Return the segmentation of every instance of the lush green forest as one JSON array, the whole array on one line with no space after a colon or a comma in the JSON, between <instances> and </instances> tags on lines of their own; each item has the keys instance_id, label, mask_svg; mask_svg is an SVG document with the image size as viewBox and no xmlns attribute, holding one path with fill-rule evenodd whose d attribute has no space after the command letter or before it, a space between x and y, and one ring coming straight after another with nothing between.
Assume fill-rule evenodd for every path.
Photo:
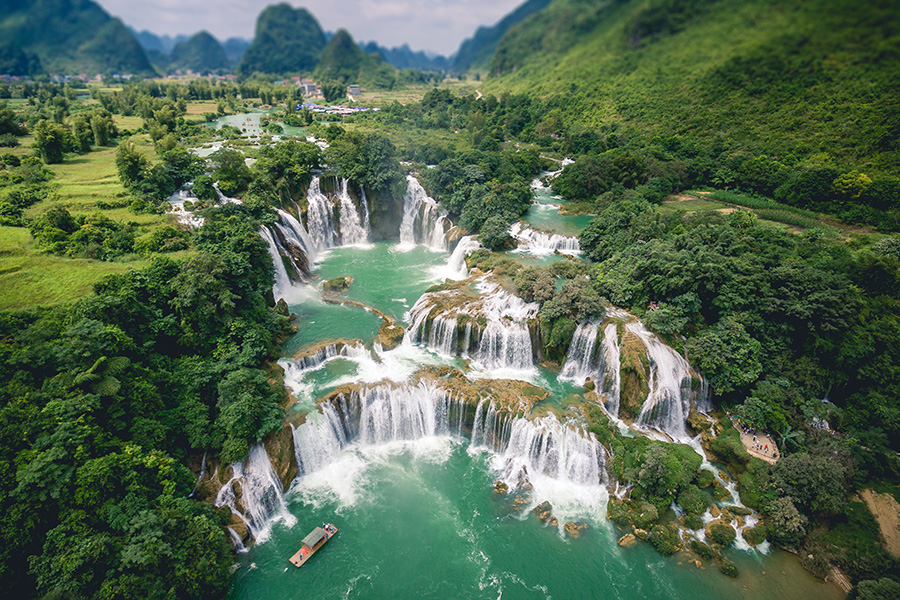
<instances>
[{"instance_id":1,"label":"lush green forest","mask_svg":"<svg viewBox=\"0 0 900 600\"><path fill-rule=\"evenodd\" d=\"M272 260L258 231L288 199L300 197L315 170L347 178L385 204L403 198L406 172L413 171L454 221L486 246L469 257L469 265L496 274L525 301L537 301L542 360L561 364L578 322L602 316L610 304L627 309L686 357L706 377L720 418L716 437L704 419L688 423L736 480L744 502L764 517L748 536L797 551L808 570L823 578L834 564L850 577L860 598L890 597L900 580L900 564L882 549L875 520L854 492L867 487L897 493L900 468L900 188L898 153L896 17L887 1L858 6L839 1L595 2L557 0L517 24L498 42L484 96L435 87L417 101L335 121L295 109L299 90L254 79L233 84L136 82L116 89L23 82L0 85L0 229L4 238L27 239L34 253L77 269L121 267L69 302L0 313L0 504L4 511L0 572L18 597L221 597L232 561L224 514L191 499L199 457L210 452L223 464L243 458L252 444L281 429L285 391L273 361L291 327L284 306L274 305ZM612 451L611 474L634 487L627 500L610 502L609 517L616 525L634 525L663 555L676 552L679 537L663 514L676 501L694 525L706 509L701 493L723 494L689 446L624 436L598 408L586 412L591 431ZM288 74L313 69L340 93L346 84L369 80L388 88L403 80L341 31L328 43L309 13L281 5L278 23L306 32L287 44L275 26L244 58L242 73ZM551 182L566 211L594 216L578 238L587 260L526 267L502 252L514 245L508 230L532 205L532 179L573 159ZM98 201L77 203L59 183L59 168L102 153L122 191ZM266 131L303 128L300 138L252 145L232 126L213 131L202 123L261 104L280 107L265 116ZM748 455L725 413L775 436L783 457L772 466ZM188 207L206 222L196 231L164 221L165 198L191 180L195 197ZM718 551L733 541L734 530L725 526L691 549L733 576L737 570ZM216 139L224 148L201 160L187 150ZM706 198L707 208L679 209L675 197ZM0 56L27 66L33 55L9 52ZM242 204L219 204L215 185ZM306 135L329 141L323 153Z\"/></svg>"}]
</instances>

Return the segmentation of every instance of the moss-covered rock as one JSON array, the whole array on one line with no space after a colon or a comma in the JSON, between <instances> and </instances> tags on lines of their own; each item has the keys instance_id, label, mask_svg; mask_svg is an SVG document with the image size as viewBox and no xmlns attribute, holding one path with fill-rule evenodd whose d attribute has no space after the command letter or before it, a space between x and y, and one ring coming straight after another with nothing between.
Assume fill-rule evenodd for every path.
<instances>
[{"instance_id":1,"label":"moss-covered rock","mask_svg":"<svg viewBox=\"0 0 900 600\"><path fill-rule=\"evenodd\" d=\"M733 578L737 578L739 574L737 567L730 561L722 557L720 565L720 571L727 576Z\"/></svg>"},{"instance_id":2,"label":"moss-covered rock","mask_svg":"<svg viewBox=\"0 0 900 600\"><path fill-rule=\"evenodd\" d=\"M620 353L620 373L621 380L619 413L622 418L633 419L640 413L641 406L649 393L649 359L643 342L633 332L626 332L622 337Z\"/></svg>"},{"instance_id":3,"label":"moss-covered rock","mask_svg":"<svg viewBox=\"0 0 900 600\"><path fill-rule=\"evenodd\" d=\"M353 279L348 276L340 277L325 281L323 284L323 291L327 293L341 293L349 289Z\"/></svg>"},{"instance_id":4,"label":"moss-covered rock","mask_svg":"<svg viewBox=\"0 0 900 600\"><path fill-rule=\"evenodd\" d=\"M694 552L699 556L705 559L710 559L715 557L715 553L713 549L707 544L701 541L697 540L691 540L690 545L690 549Z\"/></svg>"},{"instance_id":5,"label":"moss-covered rock","mask_svg":"<svg viewBox=\"0 0 900 600\"><path fill-rule=\"evenodd\" d=\"M629 508L626 502L615 498L611 498L608 503L607 508L607 518L618 526L623 527L627 525L630 521L629 512Z\"/></svg>"},{"instance_id":6,"label":"moss-covered rock","mask_svg":"<svg viewBox=\"0 0 900 600\"><path fill-rule=\"evenodd\" d=\"M629 514L631 521L637 528L646 529L648 528L659 519L659 513L657 509L653 504L645 502L633 502Z\"/></svg>"},{"instance_id":7,"label":"moss-covered rock","mask_svg":"<svg viewBox=\"0 0 900 600\"><path fill-rule=\"evenodd\" d=\"M694 530L698 530L704 528L704 524L703 520L701 516L692 514L688 514L685 518L685 526L690 529Z\"/></svg>"},{"instance_id":8,"label":"moss-covered rock","mask_svg":"<svg viewBox=\"0 0 900 600\"><path fill-rule=\"evenodd\" d=\"M384 350L390 350L394 349L401 344L405 333L403 326L392 323L387 320L383 320L382 324L379 329L377 335L378 340Z\"/></svg>"},{"instance_id":9,"label":"moss-covered rock","mask_svg":"<svg viewBox=\"0 0 900 600\"><path fill-rule=\"evenodd\" d=\"M713 521L707 525L706 530L707 539L720 546L726 547L732 543L736 537L736 532L732 527L720 521Z\"/></svg>"},{"instance_id":10,"label":"moss-covered rock","mask_svg":"<svg viewBox=\"0 0 900 600\"><path fill-rule=\"evenodd\" d=\"M678 533L678 528L670 524L668 525L657 525L652 528L650 535L650 541L656 550L662 554L668 556L674 554L681 549L681 542Z\"/></svg>"},{"instance_id":11,"label":"moss-covered rock","mask_svg":"<svg viewBox=\"0 0 900 600\"><path fill-rule=\"evenodd\" d=\"M705 488L710 486L714 484L716 480L713 474L709 471L705 470L702 470L697 473L697 475L695 479L697 487L701 488Z\"/></svg>"},{"instance_id":12,"label":"moss-covered rock","mask_svg":"<svg viewBox=\"0 0 900 600\"><path fill-rule=\"evenodd\" d=\"M767 531L765 526L760 523L754 527L745 529L743 533L744 540L751 546L755 546L764 542L767 536Z\"/></svg>"},{"instance_id":13,"label":"moss-covered rock","mask_svg":"<svg viewBox=\"0 0 900 600\"><path fill-rule=\"evenodd\" d=\"M708 504L707 498L704 494L697 486L689 484L684 487L678 496L677 503L684 509L686 513L693 515L701 515L706 511Z\"/></svg>"}]
</instances>

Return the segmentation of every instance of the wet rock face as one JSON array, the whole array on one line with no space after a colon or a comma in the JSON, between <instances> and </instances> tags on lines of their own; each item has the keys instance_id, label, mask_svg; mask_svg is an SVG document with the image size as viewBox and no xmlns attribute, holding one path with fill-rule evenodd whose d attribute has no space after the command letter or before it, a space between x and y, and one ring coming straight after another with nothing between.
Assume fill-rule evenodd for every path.
<instances>
[{"instance_id":1,"label":"wet rock face","mask_svg":"<svg viewBox=\"0 0 900 600\"><path fill-rule=\"evenodd\" d=\"M585 530L589 527L586 523L580 524L570 521L565 523L564 528L565 531L568 536L574 539L578 539L581 535L581 531Z\"/></svg>"},{"instance_id":2,"label":"wet rock face","mask_svg":"<svg viewBox=\"0 0 900 600\"><path fill-rule=\"evenodd\" d=\"M634 534L629 533L622 536L618 541L618 545L625 547L632 547L636 546L637 540Z\"/></svg>"},{"instance_id":3,"label":"wet rock face","mask_svg":"<svg viewBox=\"0 0 900 600\"><path fill-rule=\"evenodd\" d=\"M327 293L341 293L349 289L353 279L350 276L340 277L323 282L323 291Z\"/></svg>"},{"instance_id":4,"label":"wet rock face","mask_svg":"<svg viewBox=\"0 0 900 600\"><path fill-rule=\"evenodd\" d=\"M552 514L552 506L548 501L544 501L533 509L532 512L543 522L550 522L552 518L554 521L555 519Z\"/></svg>"},{"instance_id":5,"label":"wet rock face","mask_svg":"<svg viewBox=\"0 0 900 600\"><path fill-rule=\"evenodd\" d=\"M404 336L405 330L402 326L389 323L386 319L382 324L378 331L378 340L384 350L392 350L401 344Z\"/></svg>"}]
</instances>

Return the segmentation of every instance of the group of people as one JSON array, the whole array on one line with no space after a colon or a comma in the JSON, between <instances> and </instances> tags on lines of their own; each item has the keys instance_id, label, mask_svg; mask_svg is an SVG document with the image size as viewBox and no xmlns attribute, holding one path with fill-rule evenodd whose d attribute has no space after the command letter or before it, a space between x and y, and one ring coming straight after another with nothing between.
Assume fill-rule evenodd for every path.
<instances>
[{"instance_id":1,"label":"group of people","mask_svg":"<svg viewBox=\"0 0 900 600\"><path fill-rule=\"evenodd\" d=\"M742 435L752 436L753 442L751 446L751 450L765 455L777 459L778 455L777 448L773 439L768 432L762 432L761 437L758 431L754 428L748 425L743 424L740 420L735 418L733 415L729 415L734 421Z\"/></svg>"}]
</instances>

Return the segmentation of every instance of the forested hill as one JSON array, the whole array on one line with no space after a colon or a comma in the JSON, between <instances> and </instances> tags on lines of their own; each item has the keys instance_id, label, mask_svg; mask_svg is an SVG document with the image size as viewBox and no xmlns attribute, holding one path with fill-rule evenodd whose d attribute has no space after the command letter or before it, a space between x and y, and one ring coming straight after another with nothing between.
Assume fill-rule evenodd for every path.
<instances>
[{"instance_id":1,"label":"forested hill","mask_svg":"<svg viewBox=\"0 0 900 600\"><path fill-rule=\"evenodd\" d=\"M244 54L238 69L242 75L250 75L256 72L279 74L297 73L314 69L318 63L320 53L326 45L326 39L318 22L310 12L302 8L295 9L285 3L266 7L258 17L254 40Z\"/></svg>"},{"instance_id":2,"label":"forested hill","mask_svg":"<svg viewBox=\"0 0 900 600\"><path fill-rule=\"evenodd\" d=\"M0 44L37 56L44 70L55 73L129 73L141 75L152 74L153 70L143 49L134 36L118 19L114 19L97 4L89 0L0 0Z\"/></svg>"},{"instance_id":3,"label":"forested hill","mask_svg":"<svg viewBox=\"0 0 900 600\"><path fill-rule=\"evenodd\" d=\"M869 174L895 172L900 165L900 106L895 99L900 97L900 14L893 0L876 0L862 3L851 0L620 0L601 2L582 0L554 0L548 7L508 30L490 64L491 77L485 92L526 92L554 99L565 116L579 116L569 127L628 126L631 134L678 144L697 142L729 151L776 157L786 166L816 166L838 163L857 167Z\"/></svg>"},{"instance_id":4,"label":"forested hill","mask_svg":"<svg viewBox=\"0 0 900 600\"><path fill-rule=\"evenodd\" d=\"M452 70L460 72L470 69L483 69L487 67L501 39L511 27L544 8L549 4L551 0L528 0L491 27L479 27L474 36L463 41L453 60Z\"/></svg>"},{"instance_id":5,"label":"forested hill","mask_svg":"<svg viewBox=\"0 0 900 600\"><path fill-rule=\"evenodd\" d=\"M190 69L199 72L226 70L229 66L229 60L221 44L212 35L205 31L200 31L192 36L187 40L177 43L174 47L170 59L170 67Z\"/></svg>"}]
</instances>

